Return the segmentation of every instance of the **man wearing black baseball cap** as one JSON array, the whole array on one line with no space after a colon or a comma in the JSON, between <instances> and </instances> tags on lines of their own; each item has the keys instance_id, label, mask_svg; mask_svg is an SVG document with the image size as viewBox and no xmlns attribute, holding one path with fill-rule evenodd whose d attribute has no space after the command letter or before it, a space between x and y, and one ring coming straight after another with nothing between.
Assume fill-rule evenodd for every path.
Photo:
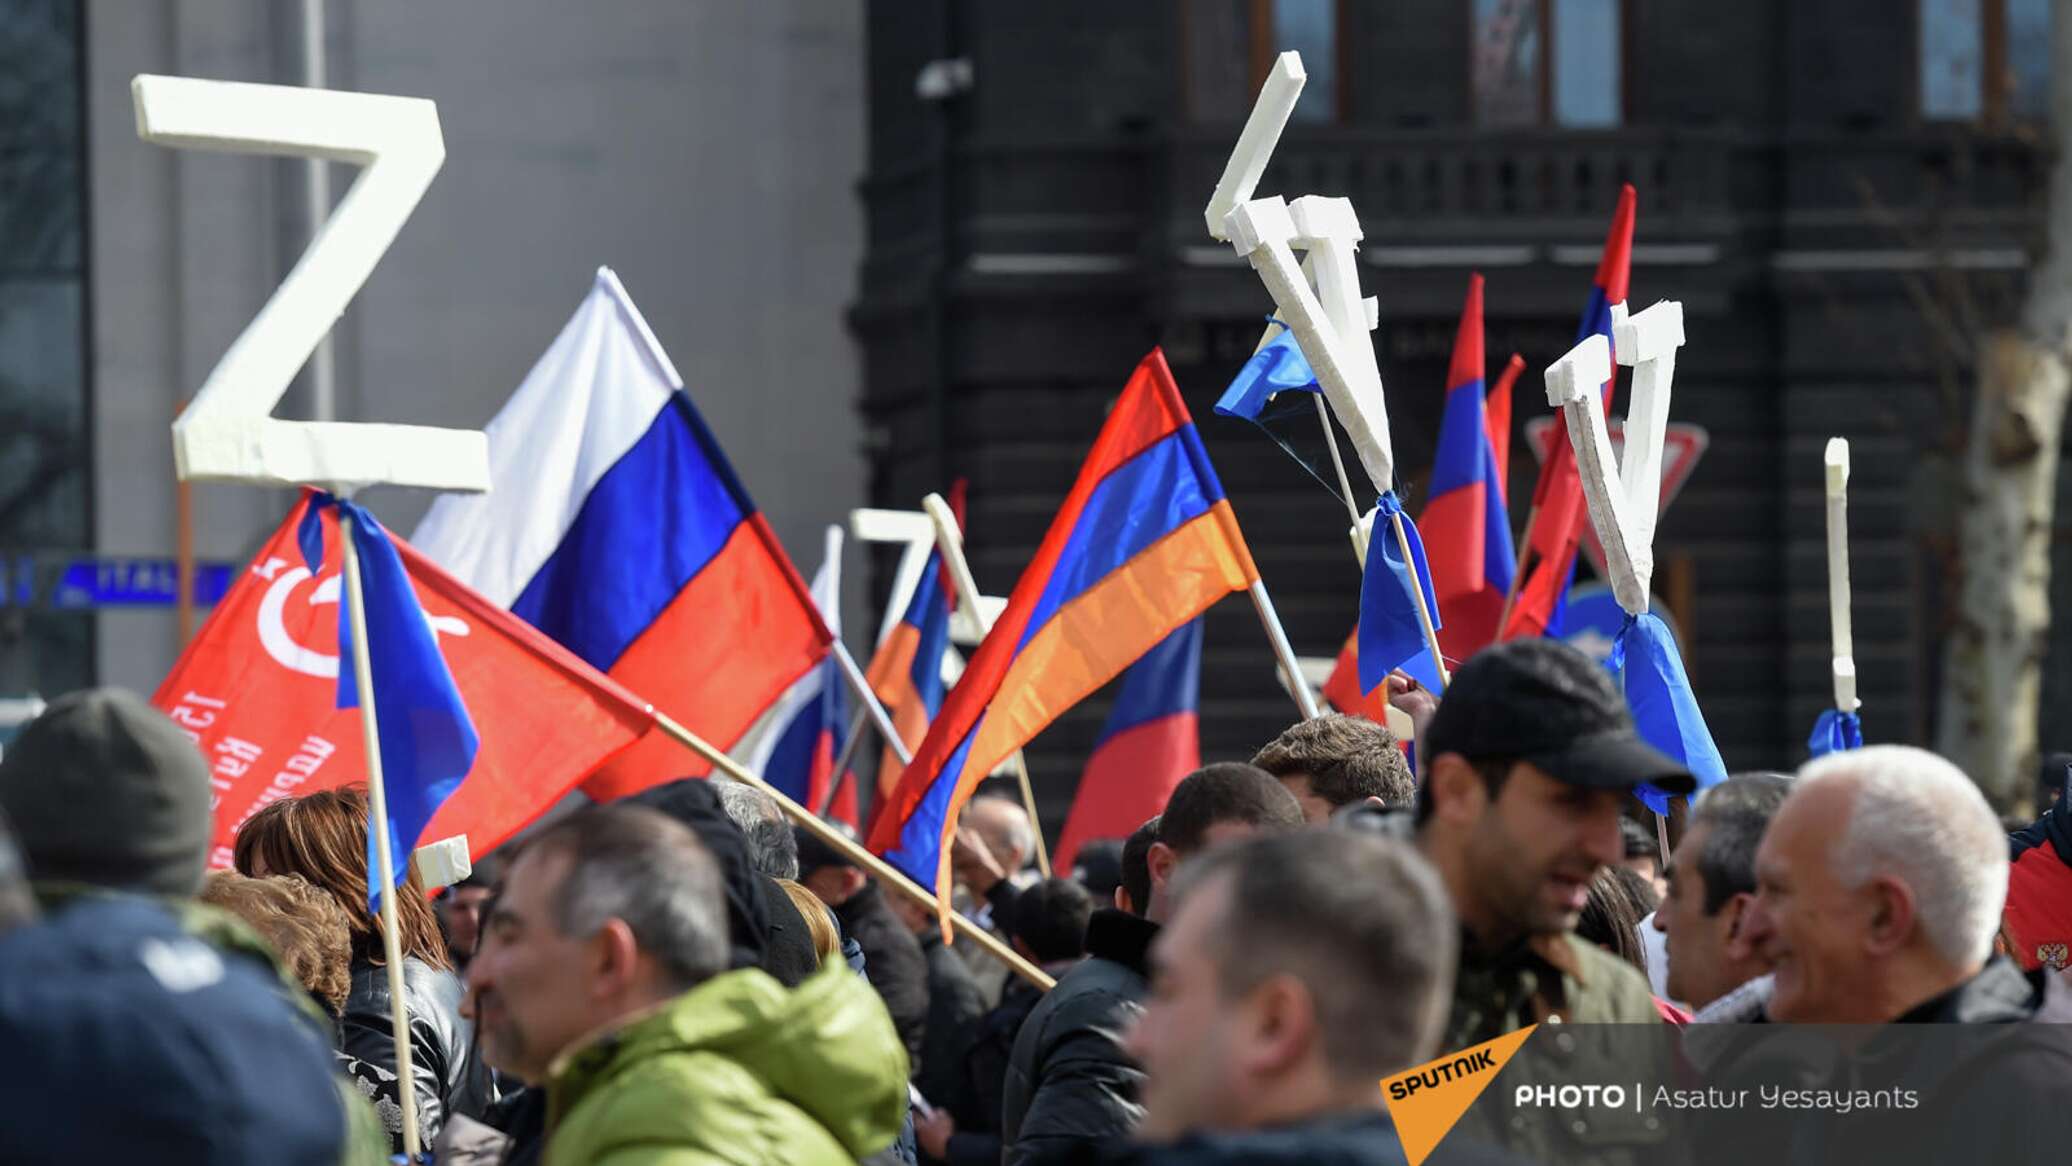
<instances>
[{"instance_id":1,"label":"man wearing black baseball cap","mask_svg":"<svg viewBox=\"0 0 2072 1166\"><path fill-rule=\"evenodd\" d=\"M1695 782L1685 768L1640 740L1623 700L1605 669L1567 645L1544 638L1506 642L1480 652L1457 671L1417 745L1428 759L1413 821L1417 843L1442 876L1464 929L1460 964L1442 1050L1461 1049L1554 1016L1570 1022L1658 1022L1645 978L1626 965L1572 933L1597 871L1622 859L1621 811L1637 786L1648 782L1672 794L1689 794Z\"/></svg>"}]
</instances>

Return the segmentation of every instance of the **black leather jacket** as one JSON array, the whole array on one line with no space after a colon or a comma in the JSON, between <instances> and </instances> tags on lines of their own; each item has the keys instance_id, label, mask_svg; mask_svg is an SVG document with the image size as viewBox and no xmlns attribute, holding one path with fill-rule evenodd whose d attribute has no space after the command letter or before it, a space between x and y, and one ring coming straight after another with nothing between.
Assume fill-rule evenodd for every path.
<instances>
[{"instance_id":1,"label":"black leather jacket","mask_svg":"<svg viewBox=\"0 0 2072 1166\"><path fill-rule=\"evenodd\" d=\"M463 991L456 975L408 957L403 966L405 1005L409 1020L418 1121L422 1143L430 1146L451 1111L474 1108L470 1101L470 1032L459 1011ZM356 1085L375 1103L396 1150L401 1150L401 1117L387 969L361 960L351 967L351 986L339 1025L339 1051L344 1067Z\"/></svg>"}]
</instances>

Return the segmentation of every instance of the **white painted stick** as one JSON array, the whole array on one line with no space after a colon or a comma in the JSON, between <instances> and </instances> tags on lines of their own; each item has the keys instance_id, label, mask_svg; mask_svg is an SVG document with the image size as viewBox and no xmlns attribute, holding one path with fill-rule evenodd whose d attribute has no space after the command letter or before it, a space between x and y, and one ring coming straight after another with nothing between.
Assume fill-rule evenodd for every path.
<instances>
[{"instance_id":1,"label":"white painted stick","mask_svg":"<svg viewBox=\"0 0 2072 1166\"><path fill-rule=\"evenodd\" d=\"M1613 332L1617 363L1634 368L1629 398L1620 480L1625 498L1624 516L1631 525L1626 540L1644 582L1652 576L1652 546L1659 516L1662 461L1677 349L1685 342L1682 304L1665 300L1615 322Z\"/></svg>"},{"instance_id":2,"label":"white painted stick","mask_svg":"<svg viewBox=\"0 0 2072 1166\"><path fill-rule=\"evenodd\" d=\"M1850 472L1849 444L1845 438L1834 437L1827 444L1824 458L1825 470L1828 566L1832 645L1832 669L1836 709L1850 713L1860 707L1853 649L1847 522L1847 485Z\"/></svg>"},{"instance_id":3,"label":"white painted stick","mask_svg":"<svg viewBox=\"0 0 2072 1166\"><path fill-rule=\"evenodd\" d=\"M1297 704L1301 715L1305 720L1316 719L1323 715L1308 684L1302 681L1301 665L1293 650L1263 582L1255 581L1249 586L1248 593L1267 636L1283 676L1292 682L1285 685Z\"/></svg>"},{"instance_id":4,"label":"white painted stick","mask_svg":"<svg viewBox=\"0 0 2072 1166\"><path fill-rule=\"evenodd\" d=\"M365 169L278 289L228 349L172 428L179 478L278 485L388 483L477 492L489 489L488 445L483 432L414 426L281 421L268 416L393 241L444 161L444 148L435 104L415 98L140 74L131 82L139 136L148 141L179 148L311 158L359 164Z\"/></svg>"},{"instance_id":5,"label":"white painted stick","mask_svg":"<svg viewBox=\"0 0 2072 1166\"><path fill-rule=\"evenodd\" d=\"M1612 372L1611 350L1604 336L1593 333L1545 371L1548 403L1564 410L1590 517L1602 543L1614 593L1621 608L1631 615L1648 610L1648 581L1640 572L1628 545L1629 524L1600 401L1603 384Z\"/></svg>"},{"instance_id":6,"label":"white painted stick","mask_svg":"<svg viewBox=\"0 0 2072 1166\"><path fill-rule=\"evenodd\" d=\"M1305 281L1291 248L1297 234L1291 215L1281 198L1251 200L1232 211L1228 221L1231 243L1255 268L1275 303L1281 319L1289 325L1340 423L1345 427L1377 496L1393 487L1393 456L1387 418L1377 381L1366 381L1357 355L1349 352L1322 303ZM1364 324L1364 304L1358 309ZM1357 338L1368 344L1363 332Z\"/></svg>"},{"instance_id":7,"label":"white painted stick","mask_svg":"<svg viewBox=\"0 0 2072 1166\"><path fill-rule=\"evenodd\" d=\"M962 533L947 501L937 494L931 493L923 498L923 507L933 524L938 546L958 594L959 606L974 612L974 617L981 621L984 634L991 634L992 620L981 611L979 592L962 549ZM1017 778L1024 807L1031 821L1039 869L1045 878L1051 877L1050 863L1024 752L1017 748L1008 761Z\"/></svg>"},{"instance_id":8,"label":"white painted stick","mask_svg":"<svg viewBox=\"0 0 2072 1166\"><path fill-rule=\"evenodd\" d=\"M379 880L381 929L391 1007L403 1139L407 1161L416 1162L421 1145L414 1087L414 1070L406 1005L394 872L376 706L359 559L353 538L353 519L342 509L338 516L358 704L361 714L369 799L370 831L375 837L376 869L372 874Z\"/></svg>"},{"instance_id":9,"label":"white painted stick","mask_svg":"<svg viewBox=\"0 0 2072 1166\"><path fill-rule=\"evenodd\" d=\"M1206 208L1205 219L1209 235L1219 241L1224 239L1225 220L1233 208L1251 199L1306 83L1306 75L1298 52L1281 52L1267 75L1252 110Z\"/></svg>"},{"instance_id":10,"label":"white painted stick","mask_svg":"<svg viewBox=\"0 0 2072 1166\"><path fill-rule=\"evenodd\" d=\"M870 686L864 673L841 639L837 638L831 646L840 670L862 707L888 746L903 765L911 762L910 752L898 733L888 713Z\"/></svg>"}]
</instances>

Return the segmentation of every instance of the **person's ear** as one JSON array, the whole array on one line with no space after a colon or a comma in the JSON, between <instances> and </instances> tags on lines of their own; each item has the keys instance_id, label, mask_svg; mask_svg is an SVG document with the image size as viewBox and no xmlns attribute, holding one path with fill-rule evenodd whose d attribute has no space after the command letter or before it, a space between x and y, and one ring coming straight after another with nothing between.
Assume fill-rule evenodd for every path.
<instances>
[{"instance_id":1,"label":"person's ear","mask_svg":"<svg viewBox=\"0 0 2072 1166\"><path fill-rule=\"evenodd\" d=\"M1118 885L1111 893L1112 904L1116 909L1129 914L1135 914L1130 897L1125 887Z\"/></svg>"},{"instance_id":2,"label":"person's ear","mask_svg":"<svg viewBox=\"0 0 2072 1166\"><path fill-rule=\"evenodd\" d=\"M590 990L592 996L601 999L615 998L633 986L639 975L639 946L630 926L620 918L610 918L587 944L587 955L591 971Z\"/></svg>"},{"instance_id":3,"label":"person's ear","mask_svg":"<svg viewBox=\"0 0 2072 1166\"><path fill-rule=\"evenodd\" d=\"M1899 950L1911 940L1916 929L1918 911L1913 892L1905 882L1889 876L1875 877L1860 893L1870 897L1865 909L1870 913L1864 941L1867 954L1884 955Z\"/></svg>"},{"instance_id":4,"label":"person's ear","mask_svg":"<svg viewBox=\"0 0 2072 1166\"><path fill-rule=\"evenodd\" d=\"M1234 1055L1247 1075L1264 1078L1281 1077L1310 1056L1321 1036L1315 1000L1307 985L1295 976L1283 973L1266 978L1239 1003L1243 1040Z\"/></svg>"},{"instance_id":5,"label":"person's ear","mask_svg":"<svg viewBox=\"0 0 2072 1166\"><path fill-rule=\"evenodd\" d=\"M1428 783L1434 818L1459 826L1470 826L1479 821L1488 805L1488 789L1481 774L1459 753L1445 753L1431 759Z\"/></svg>"},{"instance_id":6,"label":"person's ear","mask_svg":"<svg viewBox=\"0 0 2072 1166\"><path fill-rule=\"evenodd\" d=\"M1177 867L1179 860L1176 850L1159 840L1151 844L1147 853L1147 859L1152 889L1156 890L1163 889L1170 880Z\"/></svg>"},{"instance_id":7,"label":"person's ear","mask_svg":"<svg viewBox=\"0 0 2072 1166\"><path fill-rule=\"evenodd\" d=\"M1725 928L1725 933L1721 946L1724 955L1731 959L1742 960L1754 958L1757 954L1754 944L1749 941L1750 929L1745 926L1749 908L1755 896L1746 892L1738 892L1729 897L1719 910L1720 922Z\"/></svg>"}]
</instances>

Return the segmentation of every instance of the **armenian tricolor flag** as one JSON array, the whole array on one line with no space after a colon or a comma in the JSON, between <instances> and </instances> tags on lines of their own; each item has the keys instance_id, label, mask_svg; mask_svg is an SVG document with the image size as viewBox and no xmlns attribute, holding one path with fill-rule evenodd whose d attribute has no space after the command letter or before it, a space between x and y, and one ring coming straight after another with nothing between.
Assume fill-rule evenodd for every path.
<instances>
[{"instance_id":1,"label":"armenian tricolor flag","mask_svg":"<svg viewBox=\"0 0 2072 1166\"><path fill-rule=\"evenodd\" d=\"M1512 581L1515 564L1510 527L1494 449L1490 441L1484 391L1483 276L1474 273L1470 281L1454 347L1428 502L1420 521L1436 599L1447 615L1437 637L1447 658L1460 662L1495 639L1503 602Z\"/></svg>"},{"instance_id":2,"label":"armenian tricolor flag","mask_svg":"<svg viewBox=\"0 0 2072 1166\"><path fill-rule=\"evenodd\" d=\"M1251 588L1260 576L1160 350L1141 361L1106 421L1071 491L996 623L967 666L872 829L869 845L936 893L947 912L951 835L962 807L983 777L1074 703L1091 693L1226 594Z\"/></svg>"},{"instance_id":3,"label":"armenian tricolor flag","mask_svg":"<svg viewBox=\"0 0 2072 1166\"><path fill-rule=\"evenodd\" d=\"M1145 820L1160 813L1175 786L1188 774L1201 767L1198 718L1202 623L1199 617L1177 629L1127 670L1105 727L1088 759L1057 847L1054 869L1071 869L1080 847L1089 840L1126 838Z\"/></svg>"},{"instance_id":4,"label":"armenian tricolor flag","mask_svg":"<svg viewBox=\"0 0 2072 1166\"><path fill-rule=\"evenodd\" d=\"M1583 493L1564 413L1556 410L1553 444L1536 484L1530 530L1526 530L1527 564L1512 610L1499 638L1540 635L1559 630L1558 622L1574 572L1575 556L1585 525ZM1623 186L1589 299L1578 329L1577 342L1597 333L1611 341L1613 307L1627 302L1630 279L1630 263L1637 197L1631 184ZM1608 417L1612 411L1617 369L1603 387L1602 403Z\"/></svg>"}]
</instances>

